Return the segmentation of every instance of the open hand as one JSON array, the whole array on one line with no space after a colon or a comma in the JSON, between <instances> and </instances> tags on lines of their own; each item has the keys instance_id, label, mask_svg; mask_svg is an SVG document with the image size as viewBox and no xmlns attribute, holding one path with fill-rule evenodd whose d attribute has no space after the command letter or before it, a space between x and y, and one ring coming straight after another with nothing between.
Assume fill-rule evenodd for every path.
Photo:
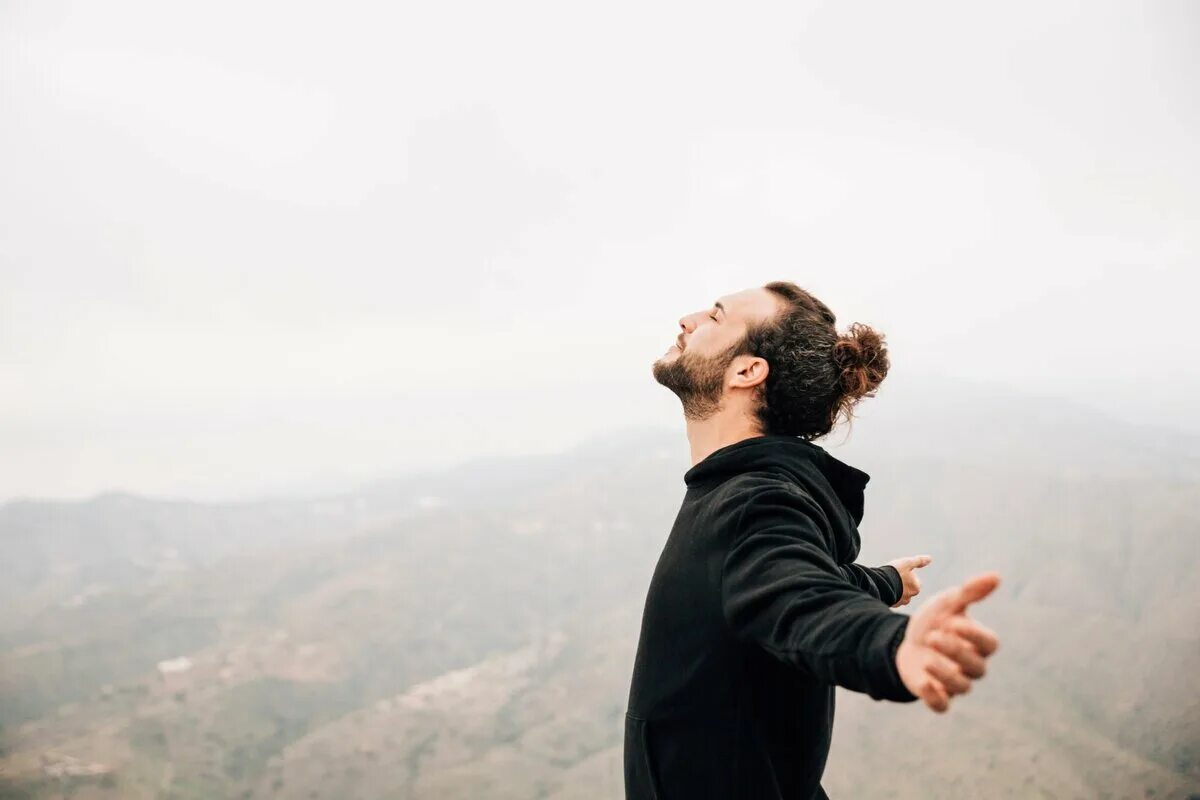
<instances>
[{"instance_id":1,"label":"open hand","mask_svg":"<svg viewBox=\"0 0 1200 800\"><path fill-rule=\"evenodd\" d=\"M906 687L937 713L948 711L951 697L969 692L972 681L984 676L986 658L997 650L999 642L995 633L966 615L967 606L988 596L999 585L1000 577L995 571L976 575L958 586L939 592L912 615L896 655L897 672Z\"/></svg>"},{"instance_id":2,"label":"open hand","mask_svg":"<svg viewBox=\"0 0 1200 800\"><path fill-rule=\"evenodd\" d=\"M918 567L923 567L931 563L932 559L931 555L918 555L895 559L886 563L896 568L899 573L902 583L902 595L898 601L891 606L893 608L908 604L913 596L920 592L920 580L915 571Z\"/></svg>"}]
</instances>

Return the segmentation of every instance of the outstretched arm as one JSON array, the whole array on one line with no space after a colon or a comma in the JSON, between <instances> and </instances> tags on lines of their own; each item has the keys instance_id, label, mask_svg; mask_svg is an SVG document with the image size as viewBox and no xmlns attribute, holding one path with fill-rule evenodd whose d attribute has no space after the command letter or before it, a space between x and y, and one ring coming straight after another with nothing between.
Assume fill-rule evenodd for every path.
<instances>
[{"instance_id":1,"label":"outstretched arm","mask_svg":"<svg viewBox=\"0 0 1200 800\"><path fill-rule=\"evenodd\" d=\"M856 563L837 565L844 576L852 583L889 606L895 606L902 597L903 586L898 569L890 564L879 567L866 567Z\"/></svg>"},{"instance_id":2,"label":"outstretched arm","mask_svg":"<svg viewBox=\"0 0 1200 800\"><path fill-rule=\"evenodd\" d=\"M879 598L891 607L908 604L920 591L920 579L915 570L932 563L932 556L925 554L894 559L881 567L864 567L857 564L838 565L847 578L865 591Z\"/></svg>"},{"instance_id":3,"label":"outstretched arm","mask_svg":"<svg viewBox=\"0 0 1200 800\"><path fill-rule=\"evenodd\" d=\"M850 584L829 551L820 510L799 488L783 483L755 490L744 503L722 572L722 602L726 620L737 639L758 645L783 662L816 679L870 695L873 699L909 702L917 699L899 677L894 659L910 617L892 612L881 600Z\"/></svg>"}]
</instances>

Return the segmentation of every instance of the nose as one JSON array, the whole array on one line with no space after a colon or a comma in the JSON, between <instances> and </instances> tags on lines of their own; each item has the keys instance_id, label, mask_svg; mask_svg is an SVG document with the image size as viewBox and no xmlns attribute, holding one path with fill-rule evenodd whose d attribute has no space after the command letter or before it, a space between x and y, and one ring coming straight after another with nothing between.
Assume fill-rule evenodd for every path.
<instances>
[{"instance_id":1,"label":"nose","mask_svg":"<svg viewBox=\"0 0 1200 800\"><path fill-rule=\"evenodd\" d=\"M695 329L695 324L691 321L692 315L682 318L679 323L682 331L677 338L677 345L681 351L685 348L685 335L689 334Z\"/></svg>"}]
</instances>

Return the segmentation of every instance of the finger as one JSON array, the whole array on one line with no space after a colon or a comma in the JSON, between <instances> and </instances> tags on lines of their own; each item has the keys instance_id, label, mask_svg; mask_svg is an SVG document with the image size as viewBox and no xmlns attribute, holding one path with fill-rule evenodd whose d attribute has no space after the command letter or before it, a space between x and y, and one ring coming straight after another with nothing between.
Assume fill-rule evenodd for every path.
<instances>
[{"instance_id":1,"label":"finger","mask_svg":"<svg viewBox=\"0 0 1200 800\"><path fill-rule=\"evenodd\" d=\"M962 637L971 643L983 658L989 656L997 650L999 645L998 636L991 630L976 620L964 615L956 615L948 618L940 624L940 629Z\"/></svg>"},{"instance_id":2,"label":"finger","mask_svg":"<svg viewBox=\"0 0 1200 800\"><path fill-rule=\"evenodd\" d=\"M949 597L949 606L951 611L962 613L969 604L979 601L986 597L999 585L1000 577L996 571L990 571L973 576L952 590Z\"/></svg>"},{"instance_id":3,"label":"finger","mask_svg":"<svg viewBox=\"0 0 1200 800\"><path fill-rule=\"evenodd\" d=\"M927 674L925 683L917 694L931 709L938 713L943 713L949 709L950 697L944 686L935 678Z\"/></svg>"},{"instance_id":4,"label":"finger","mask_svg":"<svg viewBox=\"0 0 1200 800\"><path fill-rule=\"evenodd\" d=\"M940 681L947 692L952 695L964 694L970 691L971 682L953 660L938 651L931 649L926 669L931 674Z\"/></svg>"},{"instance_id":5,"label":"finger","mask_svg":"<svg viewBox=\"0 0 1200 800\"><path fill-rule=\"evenodd\" d=\"M916 555L898 559L898 568L904 570L909 570L927 565L933 558L928 555Z\"/></svg>"},{"instance_id":6,"label":"finger","mask_svg":"<svg viewBox=\"0 0 1200 800\"><path fill-rule=\"evenodd\" d=\"M972 679L982 678L986 672L986 664L985 660L970 642L962 637L946 630L932 630L925 640L933 647L956 662L965 675Z\"/></svg>"}]
</instances>

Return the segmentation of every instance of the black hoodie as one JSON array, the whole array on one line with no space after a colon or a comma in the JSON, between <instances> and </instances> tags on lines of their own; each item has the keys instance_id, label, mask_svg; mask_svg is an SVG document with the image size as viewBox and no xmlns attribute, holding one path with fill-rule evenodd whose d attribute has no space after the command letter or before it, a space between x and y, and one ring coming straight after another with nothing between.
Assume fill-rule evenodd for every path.
<instances>
[{"instance_id":1,"label":"black hoodie","mask_svg":"<svg viewBox=\"0 0 1200 800\"><path fill-rule=\"evenodd\" d=\"M626 800L821 800L828 798L820 784L831 741L836 684L883 701L911 702L917 699L899 679L894 656L910 618L889 608L901 597L901 580L895 567L864 567L853 563L861 547L857 527L863 516L863 491L869 475L834 458L821 447L789 435L751 437L716 450L685 473L686 495L649 583L623 733Z\"/></svg>"}]
</instances>

